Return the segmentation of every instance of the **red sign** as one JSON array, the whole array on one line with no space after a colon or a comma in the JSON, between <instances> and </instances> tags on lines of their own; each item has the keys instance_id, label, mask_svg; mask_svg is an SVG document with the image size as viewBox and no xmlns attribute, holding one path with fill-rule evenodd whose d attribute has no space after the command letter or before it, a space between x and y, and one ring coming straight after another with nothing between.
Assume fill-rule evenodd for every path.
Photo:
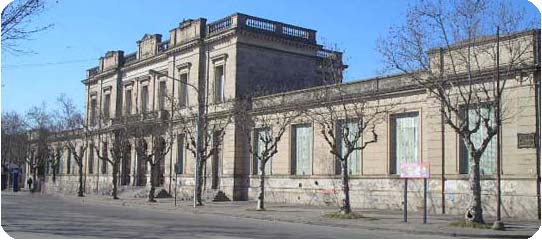
<instances>
[{"instance_id":1,"label":"red sign","mask_svg":"<svg viewBox=\"0 0 542 240\"><path fill-rule=\"evenodd\" d=\"M430 172L430 166L428 162L420 162L418 163L401 163L400 168L400 177L403 178L429 178Z\"/></svg>"}]
</instances>

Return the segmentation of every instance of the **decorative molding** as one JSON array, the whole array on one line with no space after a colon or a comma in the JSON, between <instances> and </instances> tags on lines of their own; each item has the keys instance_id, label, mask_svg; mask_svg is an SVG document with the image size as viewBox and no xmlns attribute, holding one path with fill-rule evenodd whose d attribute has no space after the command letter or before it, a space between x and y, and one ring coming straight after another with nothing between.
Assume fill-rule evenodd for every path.
<instances>
[{"instance_id":1,"label":"decorative molding","mask_svg":"<svg viewBox=\"0 0 542 240\"><path fill-rule=\"evenodd\" d=\"M159 72L159 73L164 75L168 75L168 72L167 67L166 69L158 70L154 70L158 72ZM158 76L158 78L159 78L163 76Z\"/></svg>"},{"instance_id":2,"label":"decorative molding","mask_svg":"<svg viewBox=\"0 0 542 240\"><path fill-rule=\"evenodd\" d=\"M153 64L161 61L165 59L167 59L168 56L164 54L157 54L157 55L137 61L132 62L127 65L123 66L122 69L124 71L130 71L135 69L144 67L149 66Z\"/></svg>"},{"instance_id":3,"label":"decorative molding","mask_svg":"<svg viewBox=\"0 0 542 240\"><path fill-rule=\"evenodd\" d=\"M185 63L180 64L177 66L177 70L180 71L186 69L190 69L192 64L189 62L187 62Z\"/></svg>"},{"instance_id":4,"label":"decorative molding","mask_svg":"<svg viewBox=\"0 0 542 240\"><path fill-rule=\"evenodd\" d=\"M164 52L164 54L169 56L177 53L181 53L182 52L193 48L201 44L199 39L195 39L188 42L184 43L174 46L173 46Z\"/></svg>"},{"instance_id":5,"label":"decorative molding","mask_svg":"<svg viewBox=\"0 0 542 240\"><path fill-rule=\"evenodd\" d=\"M322 45L300 41L299 41L292 39L265 34L249 31L239 31L239 35L249 37L256 39L271 41L290 46L293 46L298 48L313 49L320 49Z\"/></svg>"},{"instance_id":6,"label":"decorative molding","mask_svg":"<svg viewBox=\"0 0 542 240\"><path fill-rule=\"evenodd\" d=\"M111 91L112 87L110 84L109 86L103 87L102 90L103 92L110 91Z\"/></svg>"},{"instance_id":7,"label":"decorative molding","mask_svg":"<svg viewBox=\"0 0 542 240\"><path fill-rule=\"evenodd\" d=\"M137 77L136 76L135 81L137 81L141 83L143 83L147 81L150 81L151 77L148 75L144 76Z\"/></svg>"},{"instance_id":8,"label":"decorative molding","mask_svg":"<svg viewBox=\"0 0 542 240\"><path fill-rule=\"evenodd\" d=\"M209 37L209 36L204 39L205 43L208 44L212 42L223 40L226 38L229 38L236 35L237 31L237 28L233 28L229 30L228 30L225 32L221 32L220 34L214 35Z\"/></svg>"},{"instance_id":9,"label":"decorative molding","mask_svg":"<svg viewBox=\"0 0 542 240\"><path fill-rule=\"evenodd\" d=\"M229 54L223 53L225 54L220 54L215 56L211 56L210 58L214 66L215 65L222 65L226 62L228 55Z\"/></svg>"},{"instance_id":10,"label":"decorative molding","mask_svg":"<svg viewBox=\"0 0 542 240\"><path fill-rule=\"evenodd\" d=\"M134 81L136 80L127 80L129 81L124 81L123 84L125 88L128 87L130 87L134 85Z\"/></svg>"},{"instance_id":11,"label":"decorative molding","mask_svg":"<svg viewBox=\"0 0 542 240\"><path fill-rule=\"evenodd\" d=\"M216 61L222 59L226 60L228 56L228 54L224 53L223 54L219 54L214 56L212 56L209 58L213 61Z\"/></svg>"}]
</instances>

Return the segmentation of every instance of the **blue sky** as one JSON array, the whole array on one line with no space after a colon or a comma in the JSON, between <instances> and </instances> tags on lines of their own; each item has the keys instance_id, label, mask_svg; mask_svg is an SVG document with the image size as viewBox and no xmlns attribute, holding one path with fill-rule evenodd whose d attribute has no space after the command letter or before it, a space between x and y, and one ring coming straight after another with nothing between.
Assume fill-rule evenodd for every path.
<instances>
[{"instance_id":1,"label":"blue sky","mask_svg":"<svg viewBox=\"0 0 542 240\"><path fill-rule=\"evenodd\" d=\"M155 33L162 34L164 39L169 38L169 30L177 26L184 19L203 17L210 22L234 13L238 12L318 30L317 39L320 43L333 44L345 51L345 58L349 68L346 73L346 81L366 78L379 75L382 68L381 60L376 50L376 42L379 36L385 35L391 26L403 22L406 9L412 1L402 0L373 1L365 0L356 1L324 0L273 0L266 1L232 0L224 1L196 0L192 1L156 0L86 0L82 1L68 0L59 0L57 4L52 0L47 10L33 21L38 24L54 24L53 28L35 35L33 40L19 43L25 48L33 50L36 54L18 55L2 52L2 76L1 103L2 111L14 110L22 112L44 101L50 106L54 105L56 97L62 92L74 99L81 109L84 103L84 86L81 82L85 76L85 70L98 64L98 58L110 50L124 50L126 54L136 50L136 42L146 33ZM513 0L539 19L539 14L535 7L525 0Z\"/></svg>"}]
</instances>

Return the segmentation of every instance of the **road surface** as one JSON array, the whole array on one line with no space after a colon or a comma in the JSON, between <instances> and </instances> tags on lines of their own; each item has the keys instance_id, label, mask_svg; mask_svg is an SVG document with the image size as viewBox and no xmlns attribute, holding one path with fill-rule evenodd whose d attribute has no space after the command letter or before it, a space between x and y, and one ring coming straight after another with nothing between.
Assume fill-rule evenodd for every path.
<instances>
[{"instance_id":1,"label":"road surface","mask_svg":"<svg viewBox=\"0 0 542 240\"><path fill-rule=\"evenodd\" d=\"M14 238L421 238L433 238L438 237L425 235L419 236L396 232L320 226L296 223L276 222L250 219L236 218L228 216L186 213L181 210L175 211L167 211L158 209L139 207L112 206L87 203L83 204L79 201L67 200L52 196L23 192L15 194L1 194L1 223L4 231Z\"/></svg>"}]
</instances>

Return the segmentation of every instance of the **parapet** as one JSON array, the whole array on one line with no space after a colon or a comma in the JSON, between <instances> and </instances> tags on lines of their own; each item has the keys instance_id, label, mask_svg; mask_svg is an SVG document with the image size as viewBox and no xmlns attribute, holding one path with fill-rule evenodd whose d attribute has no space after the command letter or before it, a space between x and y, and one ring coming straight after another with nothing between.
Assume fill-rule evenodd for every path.
<instances>
[{"instance_id":1,"label":"parapet","mask_svg":"<svg viewBox=\"0 0 542 240\"><path fill-rule=\"evenodd\" d=\"M136 52L125 55L123 51L110 51L100 58L99 66L87 70L87 78L91 77L105 71L123 66L159 55L164 52L173 47L183 45L199 39L211 38L230 31L247 31L277 37L308 44L316 44L316 31L292 25L239 13L236 13L208 24L205 18L183 20L178 27L169 31L170 39L162 41L162 35L158 34L145 34L137 43L137 50ZM318 51L318 57L325 57L329 55L330 51Z\"/></svg>"}]
</instances>

